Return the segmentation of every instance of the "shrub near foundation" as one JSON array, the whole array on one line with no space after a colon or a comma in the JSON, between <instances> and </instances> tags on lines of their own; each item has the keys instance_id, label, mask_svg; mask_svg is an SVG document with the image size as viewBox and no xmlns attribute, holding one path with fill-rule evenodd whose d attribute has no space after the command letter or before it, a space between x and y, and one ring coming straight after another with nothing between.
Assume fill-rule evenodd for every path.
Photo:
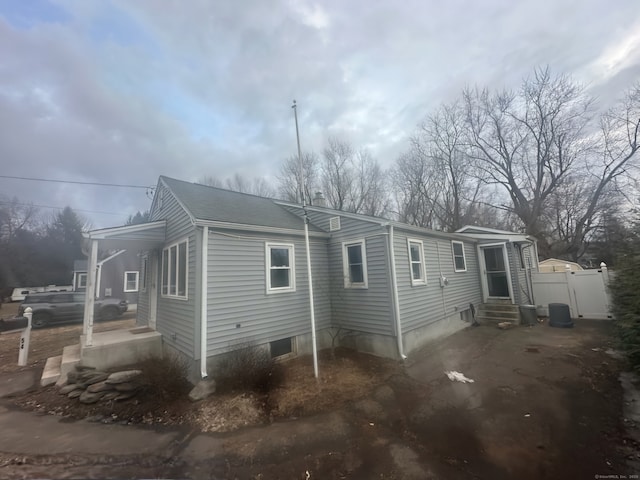
<instances>
[{"instance_id":1,"label":"shrub near foundation","mask_svg":"<svg viewBox=\"0 0 640 480\"><path fill-rule=\"evenodd\" d=\"M192 386L187 379L188 375L188 364L185 359L177 355L166 355L162 358L148 358L140 362L137 366L142 372L141 379L146 393L157 396L166 401L171 401L186 397Z\"/></svg>"},{"instance_id":2,"label":"shrub near foundation","mask_svg":"<svg viewBox=\"0 0 640 480\"><path fill-rule=\"evenodd\" d=\"M225 354L224 358L220 360L215 369L215 377L218 392L239 391L251 391L262 394L267 393L281 384L283 377L283 370L281 365L272 358L268 350L251 345L244 345Z\"/></svg>"}]
</instances>

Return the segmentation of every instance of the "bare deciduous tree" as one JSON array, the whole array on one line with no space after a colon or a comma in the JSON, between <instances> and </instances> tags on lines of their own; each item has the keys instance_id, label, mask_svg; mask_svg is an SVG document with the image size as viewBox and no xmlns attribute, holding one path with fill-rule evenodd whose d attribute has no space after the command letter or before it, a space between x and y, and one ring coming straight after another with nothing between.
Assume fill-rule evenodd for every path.
<instances>
[{"instance_id":1,"label":"bare deciduous tree","mask_svg":"<svg viewBox=\"0 0 640 480\"><path fill-rule=\"evenodd\" d=\"M32 229L36 226L38 209L30 204L22 204L17 197L9 198L4 196L0 196L0 240L8 241L12 240L19 231L26 229Z\"/></svg>"},{"instance_id":2,"label":"bare deciduous tree","mask_svg":"<svg viewBox=\"0 0 640 480\"><path fill-rule=\"evenodd\" d=\"M427 117L411 140L411 148L398 161L394 176L396 189L401 191L399 204L400 220L426 227L454 231L476 220L476 215L483 207L481 202L484 184L467 153L464 112L458 102L440 107L434 114Z\"/></svg>"},{"instance_id":3,"label":"bare deciduous tree","mask_svg":"<svg viewBox=\"0 0 640 480\"><path fill-rule=\"evenodd\" d=\"M559 228L558 237L565 247L565 254L575 261L581 257L588 245L590 237L606 226L606 218L616 213L625 202L625 193L634 190L638 165L640 142L640 82L626 92L623 99L600 117L600 141L597 153L588 157L580 171L580 178L573 177L561 190L578 191L577 195L570 197L565 196L564 209L559 210L557 226L566 226L565 231Z\"/></svg>"},{"instance_id":4,"label":"bare deciduous tree","mask_svg":"<svg viewBox=\"0 0 640 480\"><path fill-rule=\"evenodd\" d=\"M357 151L347 142L334 138L330 138L323 152L323 160L321 168L321 181L328 205L333 209L376 216L382 216L386 214L389 203L384 172L368 151L364 149Z\"/></svg>"},{"instance_id":5,"label":"bare deciduous tree","mask_svg":"<svg viewBox=\"0 0 640 480\"><path fill-rule=\"evenodd\" d=\"M583 88L566 75L554 76L546 69L535 69L533 76L525 80L521 89L517 92L506 91L492 93L487 90L467 89L463 92L463 100L466 113L467 134L470 155L474 158L484 180L502 186L510 199L507 205L521 221L526 233L538 237L543 251L548 250L548 230L542 221L543 215L548 199L559 187L578 162L594 148L585 130L592 117L592 98L586 95Z\"/></svg>"},{"instance_id":6,"label":"bare deciduous tree","mask_svg":"<svg viewBox=\"0 0 640 480\"><path fill-rule=\"evenodd\" d=\"M300 192L300 161L297 155L292 155L283 162L278 179L278 190L281 198L291 202L300 202L302 198ZM304 173L303 179L304 189L305 203L309 205L312 201L315 192L319 190L319 158L317 154L313 152L303 152L301 155Z\"/></svg>"}]
</instances>

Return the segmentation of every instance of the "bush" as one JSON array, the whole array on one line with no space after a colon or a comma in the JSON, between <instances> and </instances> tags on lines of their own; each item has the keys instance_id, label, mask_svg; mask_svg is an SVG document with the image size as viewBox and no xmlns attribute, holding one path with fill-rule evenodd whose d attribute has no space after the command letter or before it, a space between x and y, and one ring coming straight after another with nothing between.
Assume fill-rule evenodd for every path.
<instances>
[{"instance_id":1,"label":"bush","mask_svg":"<svg viewBox=\"0 0 640 480\"><path fill-rule=\"evenodd\" d=\"M142 380L145 386L145 390L152 395L157 396L165 401L171 401L185 396L192 386L187 379L188 371L188 363L186 359L178 355L167 355L162 358L152 357L144 360L140 362L139 367L142 371Z\"/></svg>"},{"instance_id":2,"label":"bush","mask_svg":"<svg viewBox=\"0 0 640 480\"><path fill-rule=\"evenodd\" d=\"M640 370L640 274L640 245L632 244L627 247L618 260L614 278L611 284L611 289L617 332L623 347L634 369Z\"/></svg>"},{"instance_id":3,"label":"bush","mask_svg":"<svg viewBox=\"0 0 640 480\"><path fill-rule=\"evenodd\" d=\"M259 393L267 393L280 384L282 377L282 367L272 358L268 350L251 345L244 345L226 353L216 366L214 377L216 381L218 391L253 391Z\"/></svg>"}]
</instances>

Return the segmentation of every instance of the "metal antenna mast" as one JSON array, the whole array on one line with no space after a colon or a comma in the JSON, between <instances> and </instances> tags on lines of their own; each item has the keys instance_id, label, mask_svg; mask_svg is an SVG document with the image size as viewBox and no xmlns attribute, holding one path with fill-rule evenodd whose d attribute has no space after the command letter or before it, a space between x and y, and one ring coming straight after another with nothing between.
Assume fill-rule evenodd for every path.
<instances>
[{"instance_id":1,"label":"metal antenna mast","mask_svg":"<svg viewBox=\"0 0 640 480\"><path fill-rule=\"evenodd\" d=\"M318 367L317 348L315 318L314 300L310 249L308 225L309 221L306 208L306 204L304 190L304 173L301 153L297 113L297 105L294 99L292 107L294 111L298 157L300 172L299 179L302 205L304 213L304 229L306 252L307 269L309 290L310 313L311 317L312 343L313 354L314 374L315 378L318 378Z\"/></svg>"}]
</instances>

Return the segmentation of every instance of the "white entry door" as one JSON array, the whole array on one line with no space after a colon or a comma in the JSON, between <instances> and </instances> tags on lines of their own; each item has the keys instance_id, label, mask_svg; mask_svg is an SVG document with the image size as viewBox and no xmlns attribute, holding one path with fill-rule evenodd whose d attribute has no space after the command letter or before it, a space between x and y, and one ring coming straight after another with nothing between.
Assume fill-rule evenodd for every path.
<instances>
[{"instance_id":1,"label":"white entry door","mask_svg":"<svg viewBox=\"0 0 640 480\"><path fill-rule=\"evenodd\" d=\"M510 273L508 263L505 246L503 243L498 245L480 246L481 256L481 260L483 268L483 286L485 298L507 299L512 298L511 291Z\"/></svg>"}]
</instances>

